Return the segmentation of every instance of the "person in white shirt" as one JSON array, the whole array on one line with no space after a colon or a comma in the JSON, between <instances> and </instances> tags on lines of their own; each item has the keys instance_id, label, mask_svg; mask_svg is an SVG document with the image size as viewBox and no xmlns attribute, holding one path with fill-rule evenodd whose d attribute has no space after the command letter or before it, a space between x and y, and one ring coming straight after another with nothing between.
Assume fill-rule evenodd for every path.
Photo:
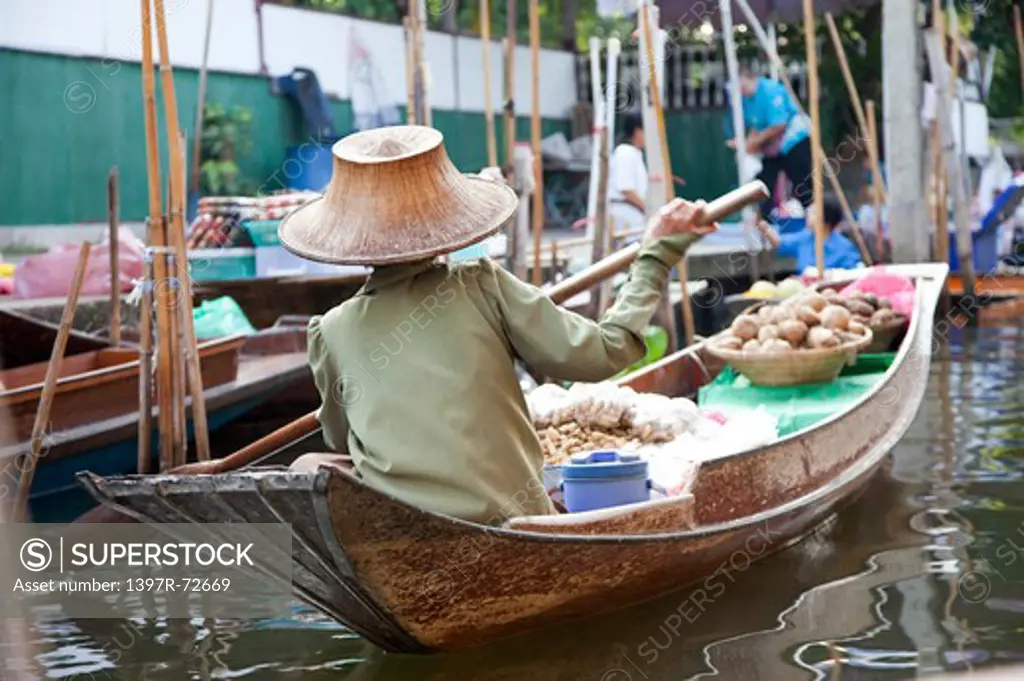
<instances>
[{"instance_id":1,"label":"person in white shirt","mask_svg":"<svg viewBox=\"0 0 1024 681\"><path fill-rule=\"evenodd\" d=\"M642 120L639 114L631 114L625 116L622 127L623 133L623 142L616 147L611 158L609 173L609 206L610 226L615 234L644 228L646 211L645 200L648 188L648 174L643 155L644 135Z\"/></svg>"}]
</instances>

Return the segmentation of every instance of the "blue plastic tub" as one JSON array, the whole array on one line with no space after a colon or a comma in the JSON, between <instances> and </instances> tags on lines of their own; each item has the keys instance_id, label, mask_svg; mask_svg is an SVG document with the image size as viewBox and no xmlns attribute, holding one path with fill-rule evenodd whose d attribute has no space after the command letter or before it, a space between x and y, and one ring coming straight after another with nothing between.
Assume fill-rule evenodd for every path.
<instances>
[{"instance_id":1,"label":"blue plastic tub","mask_svg":"<svg viewBox=\"0 0 1024 681\"><path fill-rule=\"evenodd\" d=\"M972 256L975 272L981 274L992 272L997 268L999 260L998 255L998 227L988 227L972 233ZM949 257L950 272L960 272L959 256L957 252L955 231L950 230L949 235L950 252Z\"/></svg>"},{"instance_id":2,"label":"blue plastic tub","mask_svg":"<svg viewBox=\"0 0 1024 681\"><path fill-rule=\"evenodd\" d=\"M650 490L647 462L632 454L623 454L616 451L596 451L573 455L570 462L562 468L564 503L570 513L620 506L650 500Z\"/></svg>"},{"instance_id":3,"label":"blue plastic tub","mask_svg":"<svg viewBox=\"0 0 1024 681\"><path fill-rule=\"evenodd\" d=\"M332 143L328 140L323 143L307 142L303 144L289 147L286 151L286 156L280 177L288 189L322 192L328 184L331 178L333 167L333 156L331 150Z\"/></svg>"}]
</instances>

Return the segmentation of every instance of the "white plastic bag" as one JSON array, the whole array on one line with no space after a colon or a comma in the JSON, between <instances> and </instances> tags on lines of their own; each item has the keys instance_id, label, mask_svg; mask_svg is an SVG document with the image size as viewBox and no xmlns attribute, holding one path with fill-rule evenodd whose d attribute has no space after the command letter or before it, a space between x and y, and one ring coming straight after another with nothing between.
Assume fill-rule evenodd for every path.
<instances>
[{"instance_id":1,"label":"white plastic bag","mask_svg":"<svg viewBox=\"0 0 1024 681\"><path fill-rule=\"evenodd\" d=\"M668 442L638 447L634 451L648 462L648 474L655 496L668 497L685 495L691 492L699 467L699 462L691 457L686 449L685 442L678 438Z\"/></svg>"},{"instance_id":2,"label":"white plastic bag","mask_svg":"<svg viewBox=\"0 0 1024 681\"><path fill-rule=\"evenodd\" d=\"M573 418L572 401L568 391L555 384L544 384L531 391L527 396L527 403L536 429L562 425Z\"/></svg>"}]
</instances>

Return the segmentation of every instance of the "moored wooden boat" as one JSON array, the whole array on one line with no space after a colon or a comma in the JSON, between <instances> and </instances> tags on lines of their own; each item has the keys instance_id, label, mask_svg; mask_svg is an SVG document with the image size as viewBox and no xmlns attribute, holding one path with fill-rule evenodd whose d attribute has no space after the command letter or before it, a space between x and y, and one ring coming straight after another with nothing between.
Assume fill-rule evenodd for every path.
<instances>
[{"instance_id":1,"label":"moored wooden boat","mask_svg":"<svg viewBox=\"0 0 1024 681\"><path fill-rule=\"evenodd\" d=\"M51 508L51 501L75 490L75 475L82 470L96 470L112 475L135 472L137 462L138 396L138 351L128 348L107 348L68 357L62 362L61 377L29 501L34 519L68 520L68 515ZM230 337L199 344L209 427L213 432L260 408L281 395L289 395L299 409L308 409L315 392L307 362L304 328L280 327L249 337ZM32 365L0 373L8 390L0 393L0 409L11 426L0 436L0 459L10 479L16 479L15 457L30 451L29 441L44 366ZM191 399L185 404L190 422Z\"/></svg>"},{"instance_id":2,"label":"moored wooden boat","mask_svg":"<svg viewBox=\"0 0 1024 681\"><path fill-rule=\"evenodd\" d=\"M914 278L918 295L911 325L890 369L870 392L843 412L769 445L702 464L691 496L581 514L514 519L501 528L487 527L420 510L369 488L343 470L327 467L306 474L270 467L216 476L165 476L104 479L85 473L80 478L98 500L137 518L157 522L288 522L294 531L294 586L298 595L387 650L405 652L452 650L485 643L645 600L725 570L745 570L749 564L799 540L861 491L915 417L926 386L932 351L932 318L947 268L944 264L894 268ZM675 395L691 393L722 368L699 344L624 379L633 389Z\"/></svg>"},{"instance_id":3,"label":"moored wooden boat","mask_svg":"<svg viewBox=\"0 0 1024 681\"><path fill-rule=\"evenodd\" d=\"M21 311L0 307L0 370L11 369L48 361L50 353L58 333L57 324L37 319ZM101 350L109 346L104 340L83 332L73 330L69 336L65 352L66 357L81 353Z\"/></svg>"}]
</instances>

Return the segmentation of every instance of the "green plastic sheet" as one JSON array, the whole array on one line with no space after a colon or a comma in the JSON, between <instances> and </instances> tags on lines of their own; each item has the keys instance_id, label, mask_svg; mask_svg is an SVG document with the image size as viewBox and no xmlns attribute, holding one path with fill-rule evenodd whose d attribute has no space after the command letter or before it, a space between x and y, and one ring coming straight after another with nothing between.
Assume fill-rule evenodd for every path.
<instances>
[{"instance_id":1,"label":"green plastic sheet","mask_svg":"<svg viewBox=\"0 0 1024 681\"><path fill-rule=\"evenodd\" d=\"M819 422L855 403L879 381L894 360L895 353L860 355L854 365L846 367L835 382L786 387L755 386L728 366L710 383L698 390L698 403L702 408L726 410L730 408L752 410L760 407L778 419L779 436L783 437Z\"/></svg>"},{"instance_id":2,"label":"green plastic sheet","mask_svg":"<svg viewBox=\"0 0 1024 681\"><path fill-rule=\"evenodd\" d=\"M668 335L665 329L654 325L646 327L644 334L646 351L645 356L625 369L614 377L613 380L633 372L642 367L655 363L664 357L668 349Z\"/></svg>"},{"instance_id":3,"label":"green plastic sheet","mask_svg":"<svg viewBox=\"0 0 1024 681\"><path fill-rule=\"evenodd\" d=\"M194 327L197 338L208 339L239 334L244 335L254 334L256 330L251 324L238 304L231 297L226 296L205 301L193 310Z\"/></svg>"}]
</instances>

